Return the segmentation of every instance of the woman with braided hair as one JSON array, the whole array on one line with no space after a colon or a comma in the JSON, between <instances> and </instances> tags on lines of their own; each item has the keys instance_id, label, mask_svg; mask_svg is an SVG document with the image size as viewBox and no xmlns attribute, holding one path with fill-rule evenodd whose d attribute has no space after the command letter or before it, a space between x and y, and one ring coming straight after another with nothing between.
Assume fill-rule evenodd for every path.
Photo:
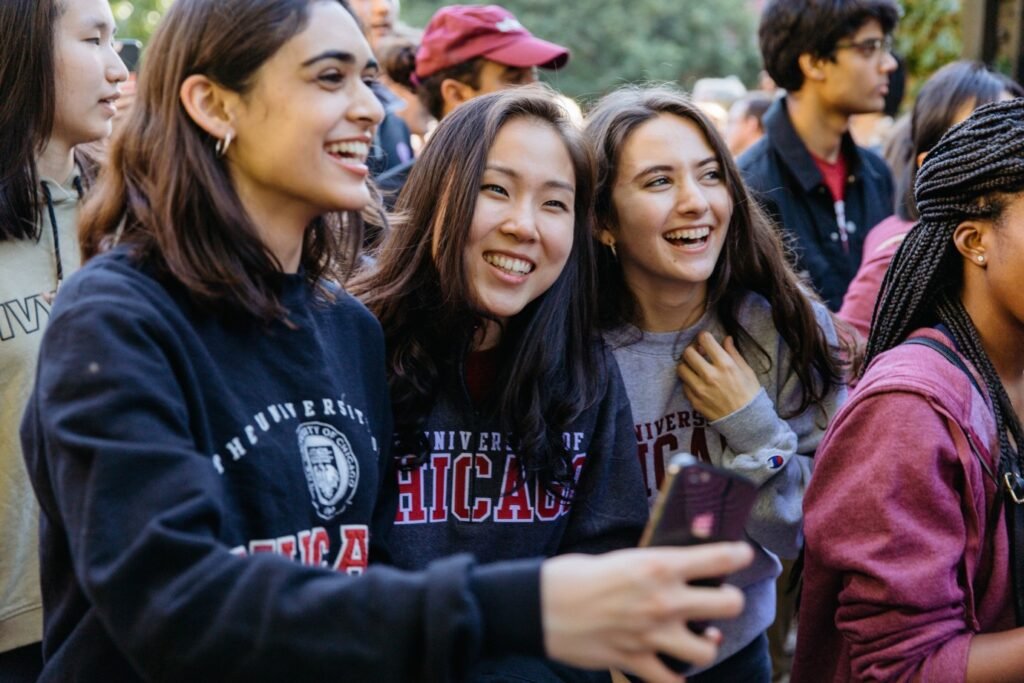
<instances>
[{"instance_id":1,"label":"woman with braided hair","mask_svg":"<svg viewBox=\"0 0 1024 683\"><path fill-rule=\"evenodd\" d=\"M818 452L815 471L805 499L806 566L799 635L793 674L794 682L831 680L1018 681L1024 676L1024 636L1019 564L1024 559L1020 473L1021 417L1024 406L1024 238L1024 98L986 105L948 132L932 150L919 172L915 191L920 220L896 254L884 280L866 351L866 368L851 398L833 421Z\"/></svg>"}]
</instances>

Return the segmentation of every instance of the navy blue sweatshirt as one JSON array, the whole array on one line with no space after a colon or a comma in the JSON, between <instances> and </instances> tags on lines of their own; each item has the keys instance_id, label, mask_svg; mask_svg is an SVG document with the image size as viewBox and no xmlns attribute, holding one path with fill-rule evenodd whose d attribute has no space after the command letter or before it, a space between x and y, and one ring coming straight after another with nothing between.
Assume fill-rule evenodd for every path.
<instances>
[{"instance_id":1,"label":"navy blue sweatshirt","mask_svg":"<svg viewBox=\"0 0 1024 683\"><path fill-rule=\"evenodd\" d=\"M637 545L648 515L645 488L639 463L629 402L616 362L602 343L594 347L600 358L601 375L594 382L604 389L598 400L583 412L562 435L564 445L572 457L577 485L571 502L548 491L535 477L522 484L520 459L496 420L476 410L462 381L450 381L431 411L426 424L427 458L423 465L407 471L393 467L382 490L381 508L395 520L386 544L392 561L398 567L415 570L451 553L471 552L481 563L572 552L598 553Z\"/></svg>"},{"instance_id":2,"label":"navy blue sweatshirt","mask_svg":"<svg viewBox=\"0 0 1024 683\"><path fill-rule=\"evenodd\" d=\"M389 681L458 679L484 653L542 653L537 561L478 568L466 556L444 559L416 575L380 566L365 572L370 548L369 524L376 501L391 423L380 326L363 306L341 291L333 303L315 295L299 276L280 275L276 284L292 325L228 318L197 309L178 285L162 283L134 264L123 247L91 262L63 286L42 345L37 382L21 428L26 461L41 507L41 564L45 616L43 681L249 681Z\"/></svg>"}]
</instances>

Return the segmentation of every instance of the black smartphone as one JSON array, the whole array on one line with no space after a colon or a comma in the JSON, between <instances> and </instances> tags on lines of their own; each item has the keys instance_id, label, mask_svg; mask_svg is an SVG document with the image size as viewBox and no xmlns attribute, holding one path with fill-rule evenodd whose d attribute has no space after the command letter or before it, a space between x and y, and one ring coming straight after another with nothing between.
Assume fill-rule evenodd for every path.
<instances>
[{"instance_id":1,"label":"black smartphone","mask_svg":"<svg viewBox=\"0 0 1024 683\"><path fill-rule=\"evenodd\" d=\"M739 474L701 462L689 453L678 453L669 459L664 480L647 526L640 542L640 546L665 545L686 546L723 541L737 541L743 538L745 526L757 492L757 487L753 482ZM691 665L666 655L660 655L665 664L674 671L685 674ZM723 581L721 577L694 581L694 585L715 586ZM690 622L688 627L696 633L702 633L707 627L706 623Z\"/></svg>"},{"instance_id":2,"label":"black smartphone","mask_svg":"<svg viewBox=\"0 0 1024 683\"><path fill-rule=\"evenodd\" d=\"M115 48L119 56L129 72L137 72L138 66L142 51L142 45L141 41L134 39L120 39L115 42Z\"/></svg>"}]
</instances>

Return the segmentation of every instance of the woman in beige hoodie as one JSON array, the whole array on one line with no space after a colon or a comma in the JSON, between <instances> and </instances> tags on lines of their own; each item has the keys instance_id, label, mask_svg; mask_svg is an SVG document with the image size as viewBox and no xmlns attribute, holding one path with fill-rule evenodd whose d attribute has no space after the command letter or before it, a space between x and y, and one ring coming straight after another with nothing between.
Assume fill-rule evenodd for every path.
<instances>
[{"instance_id":1,"label":"woman in beige hoodie","mask_svg":"<svg viewBox=\"0 0 1024 683\"><path fill-rule=\"evenodd\" d=\"M0 172L0 680L33 682L41 666L42 611L37 554L37 505L26 475L18 438L18 426L33 379L38 349L53 298L63 278L78 267L80 259L76 231L78 209L92 166L75 147L108 136L120 84L128 75L113 47L114 20L106 0L5 0L0 6Z\"/></svg>"}]
</instances>

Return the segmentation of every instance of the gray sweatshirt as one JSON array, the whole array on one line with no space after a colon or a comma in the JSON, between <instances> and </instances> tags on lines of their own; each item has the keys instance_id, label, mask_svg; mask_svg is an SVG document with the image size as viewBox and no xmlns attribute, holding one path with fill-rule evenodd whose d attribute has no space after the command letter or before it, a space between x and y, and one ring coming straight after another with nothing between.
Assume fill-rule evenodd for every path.
<instances>
[{"instance_id":1,"label":"gray sweatshirt","mask_svg":"<svg viewBox=\"0 0 1024 683\"><path fill-rule=\"evenodd\" d=\"M694 326L680 331L664 333L645 333L631 325L605 333L619 366L632 407L639 457L643 466L649 502L652 506L669 458L678 451L690 452L703 461L738 472L758 483L760 490L746 528L747 539L756 551L752 565L728 580L744 591L746 599L745 611L738 619L716 624L724 634L718 661L724 660L747 645L773 622L775 614L775 580L782 569L778 557L794 558L802 545L802 498L811 474L812 457L829 421L845 398L845 387L834 387L823 403L787 420L779 418L799 405L802 386L791 364L789 348L774 327L769 302L759 295L748 292L740 307L738 321L768 355L746 345L740 349L745 359L756 372L762 388L748 404L719 420L709 421L694 409L684 394L675 369L682 353L700 331L707 330L722 344L726 335L716 316L707 312ZM831 345L837 344L836 332L826 307L814 303L815 314Z\"/></svg>"}]
</instances>

